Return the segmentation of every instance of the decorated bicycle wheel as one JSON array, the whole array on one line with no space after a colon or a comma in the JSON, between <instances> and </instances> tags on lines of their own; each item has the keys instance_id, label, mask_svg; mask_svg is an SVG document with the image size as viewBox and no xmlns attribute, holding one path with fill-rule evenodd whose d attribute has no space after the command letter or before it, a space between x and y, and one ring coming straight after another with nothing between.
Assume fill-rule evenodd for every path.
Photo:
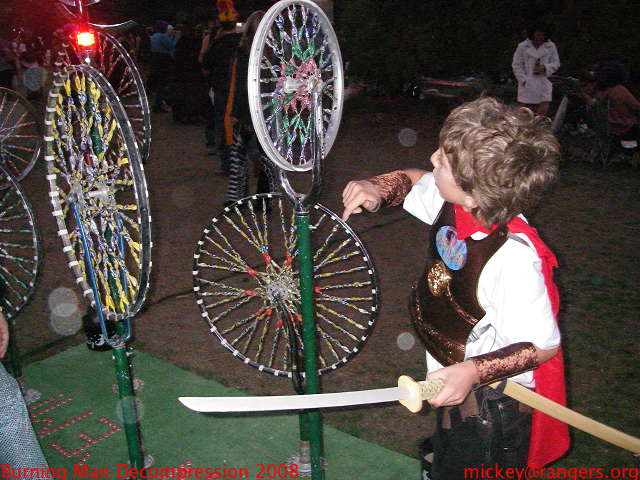
<instances>
[{"instance_id":1,"label":"decorated bicycle wheel","mask_svg":"<svg viewBox=\"0 0 640 480\"><path fill-rule=\"evenodd\" d=\"M4 294L0 299L3 312L8 320L14 317L29 300L34 292L42 256L38 230L34 214L25 194L16 180L10 175L6 169L0 166L0 184L7 186L0 193L0 280L4 287Z\"/></svg>"},{"instance_id":2,"label":"decorated bicycle wheel","mask_svg":"<svg viewBox=\"0 0 640 480\"><path fill-rule=\"evenodd\" d=\"M69 263L85 295L95 308L96 303L92 286L95 286L106 318L116 320L133 317L143 304L149 281L151 239L147 187L137 146L125 112L115 92L105 77L95 69L86 65L67 67L64 75L55 80L54 89L49 95L45 124L45 152L53 211ZM85 263L85 253L90 261Z\"/></svg>"},{"instance_id":3,"label":"decorated bicycle wheel","mask_svg":"<svg viewBox=\"0 0 640 480\"><path fill-rule=\"evenodd\" d=\"M295 215L289 202L279 194L260 194L237 202L228 207L205 228L194 255L194 289L198 304L212 334L238 359L263 371L279 376L292 376L291 337L295 335L295 345L302 346L299 283L296 256L296 238ZM311 208L310 222L312 233L313 262L318 340L319 373L330 371L344 364L359 351L373 328L379 305L378 292L373 265L364 246L349 227L324 206L317 204Z\"/></svg>"},{"instance_id":4,"label":"decorated bicycle wheel","mask_svg":"<svg viewBox=\"0 0 640 480\"><path fill-rule=\"evenodd\" d=\"M22 180L32 169L39 155L42 143L42 130L40 117L29 101L17 92L0 87L0 164L18 181ZM12 188L12 183L3 179L0 183L0 188Z\"/></svg>"},{"instance_id":5,"label":"decorated bicycle wheel","mask_svg":"<svg viewBox=\"0 0 640 480\"><path fill-rule=\"evenodd\" d=\"M107 78L123 105L131 123L143 163L148 158L151 138L151 120L148 100L143 81L135 63L123 45L111 35L101 31L97 31L97 50L92 59L91 65L98 70ZM56 67L62 72L66 66L83 64L82 58L77 51L74 42L62 45L62 49L57 55Z\"/></svg>"},{"instance_id":6,"label":"decorated bicycle wheel","mask_svg":"<svg viewBox=\"0 0 640 480\"><path fill-rule=\"evenodd\" d=\"M343 71L341 55L336 37L330 22L320 7L308 0L284 0L273 6L262 20L254 38L249 61L248 82L250 108L253 124L262 146L270 159L283 169L290 171L306 171L312 169L314 158L314 141L320 141L322 156L327 156L332 146L338 130L342 112L343 88ZM312 91L317 91L320 104L318 110L322 118L314 124Z\"/></svg>"}]
</instances>

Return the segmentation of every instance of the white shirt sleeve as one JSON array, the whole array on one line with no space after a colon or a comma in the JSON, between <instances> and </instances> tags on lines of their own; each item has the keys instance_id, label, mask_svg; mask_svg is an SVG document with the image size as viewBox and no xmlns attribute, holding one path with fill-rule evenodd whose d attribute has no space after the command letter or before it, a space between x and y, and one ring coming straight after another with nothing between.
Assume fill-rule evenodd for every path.
<instances>
[{"instance_id":1,"label":"white shirt sleeve","mask_svg":"<svg viewBox=\"0 0 640 480\"><path fill-rule=\"evenodd\" d=\"M524 49L525 50L524 42L517 47L512 60L512 69L515 76L519 84L524 84L527 79L526 62Z\"/></svg>"},{"instance_id":2,"label":"white shirt sleeve","mask_svg":"<svg viewBox=\"0 0 640 480\"><path fill-rule=\"evenodd\" d=\"M413 187L405 199L402 207L409 213L428 224L433 224L439 213L444 203L444 199L440 195L433 176L432 172L427 172L421 178Z\"/></svg>"},{"instance_id":3,"label":"white shirt sleeve","mask_svg":"<svg viewBox=\"0 0 640 480\"><path fill-rule=\"evenodd\" d=\"M532 246L525 245L515 240L509 239L486 265L481 274L478 286L478 300L487 313L481 323L490 322L496 332L495 344L498 348L520 342L531 342L540 349L550 349L560 346L560 333L554 317L541 270L541 262Z\"/></svg>"}]
</instances>

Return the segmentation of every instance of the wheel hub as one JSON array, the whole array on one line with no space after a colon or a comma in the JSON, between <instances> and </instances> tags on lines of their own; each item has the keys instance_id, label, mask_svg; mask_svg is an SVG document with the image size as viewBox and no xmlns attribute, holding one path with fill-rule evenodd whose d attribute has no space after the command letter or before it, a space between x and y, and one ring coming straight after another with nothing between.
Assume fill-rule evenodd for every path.
<instances>
[{"instance_id":1,"label":"wheel hub","mask_svg":"<svg viewBox=\"0 0 640 480\"><path fill-rule=\"evenodd\" d=\"M273 280L268 283L265 288L265 296L271 304L285 303L291 301L296 301L297 296L299 296L297 286L295 281L290 273L288 274L282 272L273 278Z\"/></svg>"}]
</instances>

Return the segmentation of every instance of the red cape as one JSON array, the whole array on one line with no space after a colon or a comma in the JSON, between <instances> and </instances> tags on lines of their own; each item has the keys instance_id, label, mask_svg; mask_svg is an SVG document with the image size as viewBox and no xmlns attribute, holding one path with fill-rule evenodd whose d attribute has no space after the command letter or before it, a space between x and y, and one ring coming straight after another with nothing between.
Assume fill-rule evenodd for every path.
<instances>
[{"instance_id":1,"label":"red cape","mask_svg":"<svg viewBox=\"0 0 640 480\"><path fill-rule=\"evenodd\" d=\"M530 444L528 458L528 466L534 468L539 468L557 459L566 453L570 443L568 425L534 409L532 421ZM536 229L517 216L506 225L511 233L522 233L526 235L534 246L542 264L542 271L552 310L556 319L559 308L559 295L557 287L553 280L553 268L557 267L557 259L548 247L541 241ZM533 372L536 385L535 390L539 394L565 406L566 402L563 355L560 347L556 355L550 360L545 362ZM482 226L470 213L465 211L459 205L455 205L456 223L456 228L459 239L463 239L478 231L488 233L496 227L489 230Z\"/></svg>"}]
</instances>

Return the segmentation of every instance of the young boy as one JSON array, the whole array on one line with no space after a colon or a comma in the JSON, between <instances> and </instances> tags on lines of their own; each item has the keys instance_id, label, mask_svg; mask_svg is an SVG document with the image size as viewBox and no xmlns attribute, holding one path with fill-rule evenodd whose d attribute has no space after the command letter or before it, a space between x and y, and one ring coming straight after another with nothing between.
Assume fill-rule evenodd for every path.
<instances>
[{"instance_id":1,"label":"young boy","mask_svg":"<svg viewBox=\"0 0 640 480\"><path fill-rule=\"evenodd\" d=\"M428 378L443 378L446 387L430 403L437 408L437 430L432 440L435 451L431 479L464 478L464 468L541 466L561 456L568 448L567 426L536 411L531 427L531 410L485 385L508 378L564 404L565 398L559 331L555 319L559 299L551 276L556 260L521 213L536 204L556 178L560 148L545 119L533 115L529 109L508 107L491 98L482 98L453 109L440 132L438 149L431 157L433 172L416 169L397 171L364 180L349 182L343 191L344 221L352 214L402 203L405 209L430 225L427 266L414 288L411 304L414 326L427 347Z\"/></svg>"}]
</instances>

